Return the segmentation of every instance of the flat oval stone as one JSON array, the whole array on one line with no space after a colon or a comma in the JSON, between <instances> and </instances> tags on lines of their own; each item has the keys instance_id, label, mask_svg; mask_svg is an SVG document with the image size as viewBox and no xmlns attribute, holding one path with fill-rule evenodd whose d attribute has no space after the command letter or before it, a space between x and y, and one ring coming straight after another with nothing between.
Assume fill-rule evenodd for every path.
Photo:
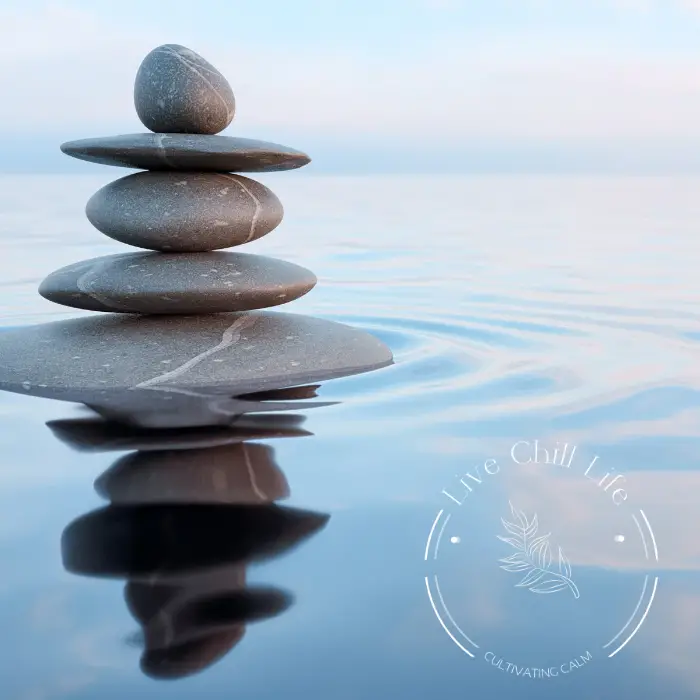
<instances>
[{"instance_id":1,"label":"flat oval stone","mask_svg":"<svg viewBox=\"0 0 700 700\"><path fill-rule=\"evenodd\" d=\"M172 172L139 172L116 180L97 191L89 200L86 207L87 218L99 231L116 240L137 247L165 252L205 252L240 245L262 237L277 227L283 217L283 206L273 192L259 182L242 176L218 173Z\"/></svg>"},{"instance_id":2,"label":"flat oval stone","mask_svg":"<svg viewBox=\"0 0 700 700\"><path fill-rule=\"evenodd\" d=\"M192 50L177 44L167 44L155 48L145 57L138 70L134 90L134 104L140 120L151 131L161 133L217 134L231 124L235 111L235 98L229 83L217 69Z\"/></svg>"},{"instance_id":3,"label":"flat oval stone","mask_svg":"<svg viewBox=\"0 0 700 700\"><path fill-rule=\"evenodd\" d=\"M223 172L270 172L301 168L312 160L304 153L278 144L250 139L217 135L143 133L77 140L61 144L62 152L75 158L99 164L149 170L166 171L181 170Z\"/></svg>"},{"instance_id":4,"label":"flat oval stone","mask_svg":"<svg viewBox=\"0 0 700 700\"><path fill-rule=\"evenodd\" d=\"M91 315L0 332L0 390L98 406L103 415L146 427L168 427L228 424L237 416L251 410L267 412L277 407L264 401L247 405L232 398L240 395L307 384L371 371L392 364L392 353L384 343L368 333L336 322L302 315L268 311L191 316L155 316L137 317L120 314ZM281 410L299 408L293 404ZM132 421L130 415L142 414Z\"/></svg>"},{"instance_id":5,"label":"flat oval stone","mask_svg":"<svg viewBox=\"0 0 700 700\"><path fill-rule=\"evenodd\" d=\"M133 253L105 256L69 265L50 274L40 285L39 293L48 300L65 306L95 311L148 314L204 314L252 310L280 305L301 297L315 286L317 279L311 271L289 262L252 254L214 252L190 254Z\"/></svg>"}]
</instances>

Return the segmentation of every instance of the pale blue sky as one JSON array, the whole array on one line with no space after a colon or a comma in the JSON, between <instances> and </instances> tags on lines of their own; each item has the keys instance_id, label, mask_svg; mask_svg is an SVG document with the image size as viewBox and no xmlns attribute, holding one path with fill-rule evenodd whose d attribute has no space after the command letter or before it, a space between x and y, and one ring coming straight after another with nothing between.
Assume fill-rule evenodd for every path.
<instances>
[{"instance_id":1,"label":"pale blue sky","mask_svg":"<svg viewBox=\"0 0 700 700\"><path fill-rule=\"evenodd\" d=\"M0 88L6 106L0 115L0 169L85 168L60 155L56 147L62 140L143 130L134 113L131 95L135 71L144 54L160 43L182 43L204 55L228 77L238 98L237 117L226 133L284 142L307 151L315 161L308 171L577 170L700 171L700 0L266 0L66 0L62 2L0 0Z\"/></svg>"}]
</instances>

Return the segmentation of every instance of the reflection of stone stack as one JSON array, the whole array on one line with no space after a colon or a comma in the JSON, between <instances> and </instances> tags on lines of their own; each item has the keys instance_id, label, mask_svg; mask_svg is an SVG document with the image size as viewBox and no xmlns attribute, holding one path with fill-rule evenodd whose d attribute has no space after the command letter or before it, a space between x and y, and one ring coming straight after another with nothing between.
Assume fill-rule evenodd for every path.
<instances>
[{"instance_id":1,"label":"reflection of stone stack","mask_svg":"<svg viewBox=\"0 0 700 700\"><path fill-rule=\"evenodd\" d=\"M128 429L96 421L57 421L49 425L56 435L78 449L124 449L127 442L140 450L118 460L96 483L97 490L111 505L76 519L65 529L62 540L64 566L71 572L84 575L126 578L125 598L129 610L143 629L144 650L140 665L145 673L156 678L178 678L204 669L222 657L243 638L247 624L279 614L291 605L292 595L275 588L245 585L247 564L284 553L321 529L327 521L327 515L273 505L289 495L289 488L269 446L245 442L253 437L275 434L278 438L308 435L292 420L271 423L272 416L250 420L239 427L213 431L133 431L129 441ZM109 433L121 435L119 444L115 444Z\"/></svg>"},{"instance_id":2,"label":"reflection of stone stack","mask_svg":"<svg viewBox=\"0 0 700 700\"><path fill-rule=\"evenodd\" d=\"M135 81L135 106L140 119L153 133L89 139L64 144L61 149L68 155L91 162L146 170L116 180L98 191L87 203L86 216L99 231L118 241L150 251L112 255L76 263L52 273L40 285L40 294L55 303L102 314L5 332L0 338L0 389L85 403L110 418L133 415L128 403L153 413L148 397L119 393L143 390L205 399L222 391L230 396L286 387L369 371L392 363L391 352L376 338L345 325L294 314L258 311L300 298L314 287L316 279L312 272L289 262L221 249L242 245L266 235L282 221L283 208L276 196L261 183L235 173L296 169L310 162L306 154L275 144L218 135L234 119L234 95L226 80L211 64L183 46L168 44L155 49L143 60ZM211 413L207 419L222 423L229 419Z\"/></svg>"}]
</instances>

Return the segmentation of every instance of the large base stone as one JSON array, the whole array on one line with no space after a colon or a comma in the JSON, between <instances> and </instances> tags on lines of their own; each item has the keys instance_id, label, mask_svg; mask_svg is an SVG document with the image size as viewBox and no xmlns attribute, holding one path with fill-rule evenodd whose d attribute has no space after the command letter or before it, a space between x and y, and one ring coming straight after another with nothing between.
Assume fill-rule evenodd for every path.
<instances>
[{"instance_id":1,"label":"large base stone","mask_svg":"<svg viewBox=\"0 0 700 700\"><path fill-rule=\"evenodd\" d=\"M392 364L392 353L381 341L363 331L338 323L301 315L266 311L202 316L135 317L115 314L90 316L0 332L0 390L87 404L105 417L145 427L169 427L230 424L235 417L247 412L298 409L298 402L255 400L241 395L294 386L371 371Z\"/></svg>"}]
</instances>

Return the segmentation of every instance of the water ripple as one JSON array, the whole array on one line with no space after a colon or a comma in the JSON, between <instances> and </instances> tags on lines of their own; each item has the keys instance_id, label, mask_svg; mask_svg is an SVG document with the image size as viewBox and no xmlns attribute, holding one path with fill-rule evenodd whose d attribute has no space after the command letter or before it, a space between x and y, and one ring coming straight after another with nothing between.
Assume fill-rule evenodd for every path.
<instances>
[{"instance_id":1,"label":"water ripple","mask_svg":"<svg viewBox=\"0 0 700 700\"><path fill-rule=\"evenodd\" d=\"M315 270L320 282L312 292L283 310L316 315L362 327L384 340L395 351L396 365L377 372L330 382L321 388L322 397L349 401L332 409L342 430L353 420L365 430L430 424L435 432L461 431L465 424L488 429L530 425L532 421L575 432L588 430L600 434L629 434L635 430L672 431L671 423L687 425L700 389L700 371L696 361L700 335L700 291L691 251L696 245L695 217L682 214L696 195L694 183L682 181L588 180L429 178L366 179L275 179L274 189L296 214L285 220L283 234L266 236L246 246L246 251L283 258ZM84 218L83 203L110 175L72 178L36 178L30 188L24 180L4 179L0 192L0 228L5 256L4 302L0 309L0 324L14 326L80 315L48 303L36 295L36 283L52 270L81 258L123 251L124 247L97 235ZM406 212L399 202L412 203ZM675 212L669 229L669 212Z\"/></svg>"}]
</instances>

